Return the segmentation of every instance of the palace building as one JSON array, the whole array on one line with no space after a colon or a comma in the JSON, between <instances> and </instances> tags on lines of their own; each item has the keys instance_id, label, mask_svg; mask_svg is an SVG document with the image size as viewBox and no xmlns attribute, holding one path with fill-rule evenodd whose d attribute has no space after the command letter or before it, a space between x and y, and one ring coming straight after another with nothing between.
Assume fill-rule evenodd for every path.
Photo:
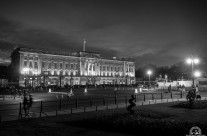
<instances>
[{"instance_id":1,"label":"palace building","mask_svg":"<svg viewBox=\"0 0 207 136\"><path fill-rule=\"evenodd\" d=\"M126 85L135 84L135 61L125 58L119 59L115 57L111 58L102 58L99 53L95 53L83 51L79 52L71 53L63 53L53 52L42 50L37 49L27 48L20 47L13 50L11 57L11 68L12 74L11 72L12 77L11 78L13 82L18 82L20 86L30 86L34 87L38 86L59 85L57 86L72 85L85 85L89 84L94 85L107 84L118 85L122 84Z\"/></svg>"}]
</instances>

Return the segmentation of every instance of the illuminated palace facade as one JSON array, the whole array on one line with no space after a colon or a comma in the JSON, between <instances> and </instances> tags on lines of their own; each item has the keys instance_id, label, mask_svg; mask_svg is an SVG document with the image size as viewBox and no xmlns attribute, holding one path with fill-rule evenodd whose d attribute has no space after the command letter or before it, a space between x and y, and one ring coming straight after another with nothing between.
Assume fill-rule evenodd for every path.
<instances>
[{"instance_id":1,"label":"illuminated palace facade","mask_svg":"<svg viewBox=\"0 0 207 136\"><path fill-rule=\"evenodd\" d=\"M85 85L90 84L94 85L107 84L118 85L122 84L126 85L135 84L135 61L128 59L106 58L101 58L100 54L96 53L81 51L83 52L69 53L57 53L45 51L37 49L25 48L17 48L13 50L11 57L12 62L11 64L12 78L13 82L18 82L20 86L33 86L31 87L40 86L57 85L61 87L65 85Z\"/></svg>"}]
</instances>

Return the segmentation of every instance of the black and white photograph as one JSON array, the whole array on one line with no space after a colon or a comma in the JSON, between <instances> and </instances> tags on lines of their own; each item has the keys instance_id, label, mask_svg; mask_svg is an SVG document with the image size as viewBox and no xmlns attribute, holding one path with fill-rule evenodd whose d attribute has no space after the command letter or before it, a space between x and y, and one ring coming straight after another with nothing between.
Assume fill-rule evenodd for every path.
<instances>
[{"instance_id":1,"label":"black and white photograph","mask_svg":"<svg viewBox=\"0 0 207 136\"><path fill-rule=\"evenodd\" d=\"M6 136L207 136L207 2L203 0L0 0L0 136Z\"/></svg>"}]
</instances>

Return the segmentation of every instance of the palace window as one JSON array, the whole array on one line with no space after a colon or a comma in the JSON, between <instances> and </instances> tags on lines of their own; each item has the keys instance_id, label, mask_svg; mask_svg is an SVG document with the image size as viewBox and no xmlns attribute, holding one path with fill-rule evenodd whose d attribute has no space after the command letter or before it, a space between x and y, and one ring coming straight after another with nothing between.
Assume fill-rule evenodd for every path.
<instances>
[{"instance_id":1,"label":"palace window","mask_svg":"<svg viewBox=\"0 0 207 136\"><path fill-rule=\"evenodd\" d=\"M111 66L111 71L113 71L113 66Z\"/></svg>"},{"instance_id":2,"label":"palace window","mask_svg":"<svg viewBox=\"0 0 207 136\"><path fill-rule=\"evenodd\" d=\"M57 69L57 63L54 63L54 69Z\"/></svg>"},{"instance_id":3,"label":"palace window","mask_svg":"<svg viewBox=\"0 0 207 136\"><path fill-rule=\"evenodd\" d=\"M60 64L60 69L64 68L63 67L63 64L61 62Z\"/></svg>"},{"instance_id":4,"label":"palace window","mask_svg":"<svg viewBox=\"0 0 207 136\"><path fill-rule=\"evenodd\" d=\"M107 66L107 71L109 71L109 66Z\"/></svg>"},{"instance_id":5,"label":"palace window","mask_svg":"<svg viewBox=\"0 0 207 136\"><path fill-rule=\"evenodd\" d=\"M89 70L91 71L92 69L92 65L90 64Z\"/></svg>"},{"instance_id":6,"label":"palace window","mask_svg":"<svg viewBox=\"0 0 207 136\"><path fill-rule=\"evenodd\" d=\"M105 66L103 66L103 71L105 71Z\"/></svg>"},{"instance_id":7,"label":"palace window","mask_svg":"<svg viewBox=\"0 0 207 136\"><path fill-rule=\"evenodd\" d=\"M42 68L45 68L45 62L42 62Z\"/></svg>"},{"instance_id":8,"label":"palace window","mask_svg":"<svg viewBox=\"0 0 207 136\"><path fill-rule=\"evenodd\" d=\"M49 64L48 68L51 69L52 65L51 67L51 62L49 62L48 66Z\"/></svg>"},{"instance_id":9,"label":"palace window","mask_svg":"<svg viewBox=\"0 0 207 136\"><path fill-rule=\"evenodd\" d=\"M95 63L93 66L93 71L95 71Z\"/></svg>"},{"instance_id":10,"label":"palace window","mask_svg":"<svg viewBox=\"0 0 207 136\"><path fill-rule=\"evenodd\" d=\"M38 65L36 61L34 67L36 69L38 69Z\"/></svg>"},{"instance_id":11,"label":"palace window","mask_svg":"<svg viewBox=\"0 0 207 136\"><path fill-rule=\"evenodd\" d=\"M33 68L33 65L31 61L29 63L29 68Z\"/></svg>"},{"instance_id":12,"label":"palace window","mask_svg":"<svg viewBox=\"0 0 207 136\"><path fill-rule=\"evenodd\" d=\"M85 70L87 70L87 63L85 66Z\"/></svg>"},{"instance_id":13,"label":"palace window","mask_svg":"<svg viewBox=\"0 0 207 136\"><path fill-rule=\"evenodd\" d=\"M71 69L74 69L74 67L73 63L69 64L71 65Z\"/></svg>"},{"instance_id":14,"label":"palace window","mask_svg":"<svg viewBox=\"0 0 207 136\"><path fill-rule=\"evenodd\" d=\"M68 64L65 64L65 68L68 69Z\"/></svg>"},{"instance_id":15,"label":"palace window","mask_svg":"<svg viewBox=\"0 0 207 136\"><path fill-rule=\"evenodd\" d=\"M24 67L27 67L27 61L24 61Z\"/></svg>"}]
</instances>

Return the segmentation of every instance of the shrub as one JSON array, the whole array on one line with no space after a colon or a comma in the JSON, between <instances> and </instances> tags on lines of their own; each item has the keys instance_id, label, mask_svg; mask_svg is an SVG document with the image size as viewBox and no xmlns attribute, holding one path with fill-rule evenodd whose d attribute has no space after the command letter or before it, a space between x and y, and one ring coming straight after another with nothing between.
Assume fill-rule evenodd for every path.
<instances>
[{"instance_id":1,"label":"shrub","mask_svg":"<svg viewBox=\"0 0 207 136\"><path fill-rule=\"evenodd\" d=\"M188 102L181 102L177 104L172 106L173 107L179 108L194 109L203 109L207 108L207 100L201 100L203 101L199 100L196 100L198 101L194 101L192 104L192 105Z\"/></svg>"},{"instance_id":2,"label":"shrub","mask_svg":"<svg viewBox=\"0 0 207 136\"><path fill-rule=\"evenodd\" d=\"M120 132L125 133L139 135L145 135L174 136L184 135L189 134L189 131L192 126L199 126L202 130L203 134L205 132L206 134L207 130L207 126L206 122L204 123L197 122L183 121L174 120L168 119L169 115L166 115L157 113L150 111L145 110L147 111L141 111L137 112L136 111L134 115L130 115L126 113L119 113L110 115L106 115L101 117L96 117L96 118L80 120L75 122L70 123L68 124L94 129L98 129L116 132Z\"/></svg>"}]
</instances>

